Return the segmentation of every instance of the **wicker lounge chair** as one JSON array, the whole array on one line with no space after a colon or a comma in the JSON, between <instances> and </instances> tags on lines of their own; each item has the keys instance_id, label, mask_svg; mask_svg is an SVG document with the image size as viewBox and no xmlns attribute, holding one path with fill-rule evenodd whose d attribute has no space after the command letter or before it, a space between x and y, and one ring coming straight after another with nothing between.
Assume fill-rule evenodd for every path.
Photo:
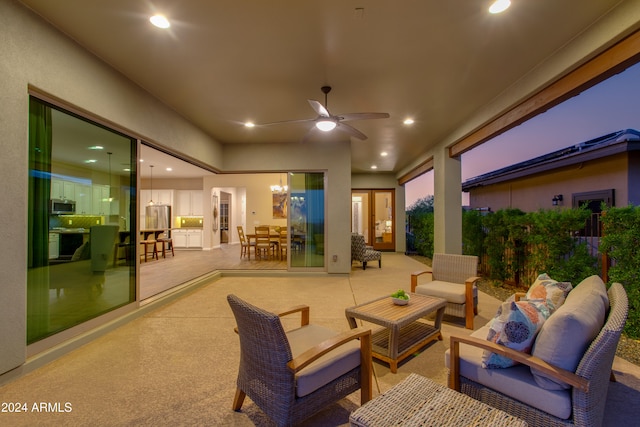
<instances>
[{"instance_id":1,"label":"wicker lounge chair","mask_svg":"<svg viewBox=\"0 0 640 427\"><path fill-rule=\"evenodd\" d=\"M478 300L476 282L479 278L477 276L478 258L474 256L437 253L433 255L431 268L411 273L411 292L442 298L448 301L444 315L448 315L465 318L465 325L467 329L474 329L474 316L478 313L477 304ZM431 281L424 283L418 283L419 277L426 273L431 273Z\"/></svg>"},{"instance_id":2,"label":"wicker lounge chair","mask_svg":"<svg viewBox=\"0 0 640 427\"><path fill-rule=\"evenodd\" d=\"M241 352L236 394L233 403L233 410L239 411L246 395L270 418L279 426L287 426L297 424L329 405L360 389L362 405L372 398L371 330L360 327L343 333L337 333L321 326L309 324L309 307L302 305L278 314L271 313L254 306L233 295L228 295L227 299L236 319ZM301 327L285 332L279 317L298 312L301 316Z\"/></svg>"}]
</instances>

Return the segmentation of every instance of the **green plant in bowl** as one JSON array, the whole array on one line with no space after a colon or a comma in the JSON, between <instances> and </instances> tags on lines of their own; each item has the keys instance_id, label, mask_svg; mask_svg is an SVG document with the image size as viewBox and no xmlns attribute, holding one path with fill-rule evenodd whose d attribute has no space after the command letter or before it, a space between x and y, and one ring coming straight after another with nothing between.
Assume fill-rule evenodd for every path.
<instances>
[{"instance_id":1,"label":"green plant in bowl","mask_svg":"<svg viewBox=\"0 0 640 427\"><path fill-rule=\"evenodd\" d=\"M399 290L391 294L392 299L395 305L404 305L408 304L410 297L403 289L399 289Z\"/></svg>"}]
</instances>

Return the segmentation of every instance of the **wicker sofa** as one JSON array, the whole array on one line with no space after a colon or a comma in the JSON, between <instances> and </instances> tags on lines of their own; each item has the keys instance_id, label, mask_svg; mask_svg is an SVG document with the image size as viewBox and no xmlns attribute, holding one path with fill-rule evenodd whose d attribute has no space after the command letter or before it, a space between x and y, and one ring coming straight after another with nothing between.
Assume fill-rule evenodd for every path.
<instances>
[{"instance_id":1,"label":"wicker sofa","mask_svg":"<svg viewBox=\"0 0 640 427\"><path fill-rule=\"evenodd\" d=\"M611 369L620 335L626 321L628 310L627 294L621 284L614 283L607 292L606 287L598 276L591 276L583 281L569 292L564 303L546 319L535 339L531 354L514 350L487 340L489 323L469 336L451 336L450 347L445 356L445 362L449 370L449 386L481 401L525 420L531 426L571 425L582 426L598 426L602 424L609 381L614 379ZM516 366L500 369L482 368L484 350L516 361Z\"/></svg>"}]
</instances>

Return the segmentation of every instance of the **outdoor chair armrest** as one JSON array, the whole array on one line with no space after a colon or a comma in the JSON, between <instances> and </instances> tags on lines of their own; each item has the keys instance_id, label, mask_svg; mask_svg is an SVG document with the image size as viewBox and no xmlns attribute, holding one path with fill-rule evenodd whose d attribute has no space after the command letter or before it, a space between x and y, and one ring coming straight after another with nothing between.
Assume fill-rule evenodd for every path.
<instances>
[{"instance_id":1,"label":"outdoor chair armrest","mask_svg":"<svg viewBox=\"0 0 640 427\"><path fill-rule=\"evenodd\" d=\"M288 362L288 366L292 371L297 372L330 351L352 340L357 339L361 339L361 353L369 353L369 360L371 360L371 328L358 327L348 331L340 333L310 348L295 358Z\"/></svg>"},{"instance_id":2,"label":"outdoor chair armrest","mask_svg":"<svg viewBox=\"0 0 640 427\"><path fill-rule=\"evenodd\" d=\"M297 312L301 312L301 326L309 325L310 315L310 309L308 305L298 305L277 313L276 314L280 317L286 316Z\"/></svg>"},{"instance_id":3,"label":"outdoor chair armrest","mask_svg":"<svg viewBox=\"0 0 640 427\"><path fill-rule=\"evenodd\" d=\"M283 311L276 313L275 314L281 317L298 312L301 312L301 326L309 325L310 317L310 310L308 305L298 305L289 308ZM234 331L237 335L238 332L237 325L234 329Z\"/></svg>"},{"instance_id":4,"label":"outdoor chair armrest","mask_svg":"<svg viewBox=\"0 0 640 427\"><path fill-rule=\"evenodd\" d=\"M460 392L460 366L459 362L460 352L459 347L461 343L481 348L511 359L535 369L537 369L554 378L567 383L572 386L584 392L588 392L590 383L587 379L576 374L550 364L537 357L479 338L468 336L460 336L452 335L450 338L450 370L449 387Z\"/></svg>"},{"instance_id":5,"label":"outdoor chair armrest","mask_svg":"<svg viewBox=\"0 0 640 427\"><path fill-rule=\"evenodd\" d=\"M372 377L373 373L372 362L372 353L371 328L358 327L336 335L310 348L292 360L288 362L287 366L294 372L299 371L330 351L355 339L360 339L361 393L361 405L372 399Z\"/></svg>"},{"instance_id":6,"label":"outdoor chair armrest","mask_svg":"<svg viewBox=\"0 0 640 427\"><path fill-rule=\"evenodd\" d=\"M424 270L416 271L412 273L411 274L411 293L415 292L416 286L417 288L418 276L428 273L432 274L432 270L431 267L426 267L426 269Z\"/></svg>"}]
</instances>

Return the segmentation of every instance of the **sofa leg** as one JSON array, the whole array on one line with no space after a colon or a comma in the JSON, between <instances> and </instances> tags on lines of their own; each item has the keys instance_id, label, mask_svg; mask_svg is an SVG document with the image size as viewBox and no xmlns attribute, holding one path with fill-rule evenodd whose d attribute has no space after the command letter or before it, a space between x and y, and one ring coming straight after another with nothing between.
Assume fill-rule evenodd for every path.
<instances>
[{"instance_id":1,"label":"sofa leg","mask_svg":"<svg viewBox=\"0 0 640 427\"><path fill-rule=\"evenodd\" d=\"M363 270L366 270L366 261L364 261L363 263L362 261Z\"/></svg>"},{"instance_id":2,"label":"sofa leg","mask_svg":"<svg viewBox=\"0 0 640 427\"><path fill-rule=\"evenodd\" d=\"M379 259L379 268L381 268L381 259Z\"/></svg>"}]
</instances>

